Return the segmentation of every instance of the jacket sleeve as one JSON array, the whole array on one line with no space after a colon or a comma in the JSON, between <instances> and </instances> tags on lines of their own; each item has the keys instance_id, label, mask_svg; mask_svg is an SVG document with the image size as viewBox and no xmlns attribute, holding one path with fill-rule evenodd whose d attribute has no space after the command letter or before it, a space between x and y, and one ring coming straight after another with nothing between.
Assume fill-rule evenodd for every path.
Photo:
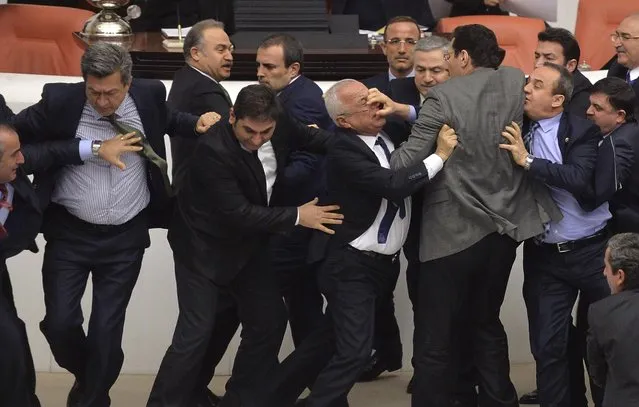
<instances>
[{"instance_id":1,"label":"jacket sleeve","mask_svg":"<svg viewBox=\"0 0 639 407\"><path fill-rule=\"evenodd\" d=\"M278 120L277 126L284 126L284 132L290 134L291 146L291 151L299 150L306 151L317 154L326 154L334 141L334 133L305 125L287 113L283 113Z\"/></svg>"},{"instance_id":2,"label":"jacket sleeve","mask_svg":"<svg viewBox=\"0 0 639 407\"><path fill-rule=\"evenodd\" d=\"M73 139L45 142L30 144L22 146L21 150L25 160L22 169L28 174L32 174L38 172L48 171L50 168L68 165L83 165L83 162L80 157L79 148L80 139L74 138Z\"/></svg>"},{"instance_id":3,"label":"jacket sleeve","mask_svg":"<svg viewBox=\"0 0 639 407\"><path fill-rule=\"evenodd\" d=\"M601 387L605 386L608 369L602 345L599 341L596 327L599 326L597 322L597 312L593 312L593 307L591 306L588 314L589 326L589 330L587 338L587 358L589 366L588 371L594 383Z\"/></svg>"},{"instance_id":4,"label":"jacket sleeve","mask_svg":"<svg viewBox=\"0 0 639 407\"><path fill-rule=\"evenodd\" d=\"M391 168L396 169L407 168L426 159L435 149L438 135L441 128L446 122L441 104L438 99L432 97L428 97L422 106L417 119L413 125L408 140L393 152L391 159Z\"/></svg>"},{"instance_id":5,"label":"jacket sleeve","mask_svg":"<svg viewBox=\"0 0 639 407\"><path fill-rule=\"evenodd\" d=\"M13 124L17 131L22 144L28 144L46 140L47 136L50 132L48 128L47 120L49 109L49 96L48 91L49 85L44 85L41 100L34 105L26 108L17 114L13 119Z\"/></svg>"},{"instance_id":6,"label":"jacket sleeve","mask_svg":"<svg viewBox=\"0 0 639 407\"><path fill-rule=\"evenodd\" d=\"M338 141L332 149L328 157L328 166L351 186L360 190L368 192L395 202L400 202L405 198L413 194L429 182L428 172L424 163L420 162L407 168L394 170L384 168L369 159L358 149L346 142Z\"/></svg>"},{"instance_id":7,"label":"jacket sleeve","mask_svg":"<svg viewBox=\"0 0 639 407\"><path fill-rule=\"evenodd\" d=\"M297 207L268 207L251 203L244 194L233 171L233 167L228 164L224 159L228 152L221 153L205 143L198 143L193 156L190 174L194 190L201 192L192 194L190 205L194 213L206 214L214 211L228 223L242 230L249 232L279 232L294 229L297 217ZM206 222L199 222L196 226L201 233L209 234Z\"/></svg>"},{"instance_id":8,"label":"jacket sleeve","mask_svg":"<svg viewBox=\"0 0 639 407\"><path fill-rule=\"evenodd\" d=\"M7 106L6 102L2 95L0 95L0 122L9 122L15 116L11 109Z\"/></svg>"},{"instance_id":9,"label":"jacket sleeve","mask_svg":"<svg viewBox=\"0 0 639 407\"><path fill-rule=\"evenodd\" d=\"M584 135L574 142L570 152L565 158L563 164L554 163L546 159L536 157L531 164L529 172L533 176L547 185L566 190L576 196L581 196L588 191L592 182L592 178L597 159L598 147L598 143L601 138L601 133L595 126L591 126Z\"/></svg>"}]
</instances>

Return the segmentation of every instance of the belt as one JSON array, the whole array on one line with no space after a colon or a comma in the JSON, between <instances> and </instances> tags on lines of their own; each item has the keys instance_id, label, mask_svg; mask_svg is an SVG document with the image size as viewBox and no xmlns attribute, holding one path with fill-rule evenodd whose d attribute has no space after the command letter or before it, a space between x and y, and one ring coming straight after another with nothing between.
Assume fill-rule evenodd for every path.
<instances>
[{"instance_id":1,"label":"belt","mask_svg":"<svg viewBox=\"0 0 639 407\"><path fill-rule=\"evenodd\" d=\"M385 254L381 254L376 252L370 251L366 251L357 249L347 244L346 248L347 250L378 260L387 261L393 263L399 258L399 250L397 253L389 255Z\"/></svg>"},{"instance_id":2,"label":"belt","mask_svg":"<svg viewBox=\"0 0 639 407\"><path fill-rule=\"evenodd\" d=\"M129 229L134 224L139 221L141 217L145 216L146 212L146 208L131 219L123 224L115 225L94 224L83 220L73 215L63 206L52 202L49 207L60 219L61 221L79 229L101 233L121 233Z\"/></svg>"},{"instance_id":3,"label":"belt","mask_svg":"<svg viewBox=\"0 0 639 407\"><path fill-rule=\"evenodd\" d=\"M555 243L542 243L541 246L545 248L551 249L559 253L565 253L588 246L589 245L607 239L608 235L607 227L603 229L596 233L592 235L577 240Z\"/></svg>"}]
</instances>

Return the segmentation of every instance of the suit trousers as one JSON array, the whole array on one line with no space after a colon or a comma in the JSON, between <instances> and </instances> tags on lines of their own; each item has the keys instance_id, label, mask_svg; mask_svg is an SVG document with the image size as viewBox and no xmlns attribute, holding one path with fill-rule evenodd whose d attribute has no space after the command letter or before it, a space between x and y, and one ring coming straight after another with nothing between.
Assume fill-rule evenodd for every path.
<instances>
[{"instance_id":1,"label":"suit trousers","mask_svg":"<svg viewBox=\"0 0 639 407\"><path fill-rule=\"evenodd\" d=\"M0 264L0 350L1 354L0 361L0 407L39 407L40 405L35 393L35 371L24 322L18 317L14 302L10 278L6 265L3 260Z\"/></svg>"},{"instance_id":2,"label":"suit trousers","mask_svg":"<svg viewBox=\"0 0 639 407\"><path fill-rule=\"evenodd\" d=\"M46 313L40 328L48 342L57 363L74 375L81 388L80 407L101 407L110 405L109 391L119 375L124 358L121 346L126 310L140 271L143 255L148 242L148 223L144 211L123 225L111 226L92 225L74 217L60 207L55 206L44 227L46 243L42 273ZM81 302L90 273L92 278L92 307L87 334L83 328L83 316Z\"/></svg>"},{"instance_id":3,"label":"suit trousers","mask_svg":"<svg viewBox=\"0 0 639 407\"><path fill-rule=\"evenodd\" d=\"M584 381L582 377L576 378L572 377L570 366L572 360L579 360L583 352L585 337L582 333L575 342L577 346L569 346L572 327L572 311L579 292L585 306L608 296L610 292L607 282L602 272L604 268L604 256L607 238L603 236L595 239L586 246L560 254L554 245L538 245L531 241L527 241L524 247L524 283L523 292L528 314L531 348L537 364L537 379L541 407L573 407L583 402L583 395L575 395L570 386L576 380ZM579 349L576 359L568 348ZM584 332L583 322L579 321L580 331ZM596 397L601 393L595 389L592 394ZM572 399L579 396L579 400Z\"/></svg>"},{"instance_id":4,"label":"suit trousers","mask_svg":"<svg viewBox=\"0 0 639 407\"><path fill-rule=\"evenodd\" d=\"M242 324L241 341L235 360L231 378L226 387L226 393L221 405L250 405L257 399L256 390L278 364L278 354L286 326L285 309L275 277L269 264L268 251L263 250L252 258L228 286L220 287L206 276L195 270L190 270L176 257L176 278L180 311L172 342L160 366L147 406L186 406L196 387L204 384L201 380L203 371L212 368L205 365L207 356L218 361L236 330L238 321ZM220 301L226 295L230 300Z\"/></svg>"},{"instance_id":5,"label":"suit trousers","mask_svg":"<svg viewBox=\"0 0 639 407\"><path fill-rule=\"evenodd\" d=\"M499 317L512 265L514 261L518 244L508 236L492 233L470 247L456 254L423 263L419 283L419 299L416 318L416 336L420 342L416 344L415 361L415 381L412 400L412 407L449 407L459 375L458 367L468 362L459 360L460 355L469 354L460 348L470 345L479 384L479 405L495 407L518 406L517 395L508 374L510 369L506 334Z\"/></svg>"},{"instance_id":6,"label":"suit trousers","mask_svg":"<svg viewBox=\"0 0 639 407\"><path fill-rule=\"evenodd\" d=\"M298 228L287 235L276 235L271 238L271 265L280 285L280 289L286 305L293 341L296 348L312 332L316 329L322 320L323 312L323 299L317 284L317 264L308 264L308 246L312 231L310 229Z\"/></svg>"}]
</instances>

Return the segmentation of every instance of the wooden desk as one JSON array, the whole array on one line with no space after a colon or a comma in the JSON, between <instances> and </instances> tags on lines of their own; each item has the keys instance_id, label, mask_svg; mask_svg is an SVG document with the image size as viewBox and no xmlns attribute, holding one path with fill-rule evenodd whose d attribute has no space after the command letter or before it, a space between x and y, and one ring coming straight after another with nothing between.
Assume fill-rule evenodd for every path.
<instances>
[{"instance_id":1,"label":"wooden desk","mask_svg":"<svg viewBox=\"0 0 639 407\"><path fill-rule=\"evenodd\" d=\"M346 78L363 79L375 75L388 69L386 59L378 46L374 49L344 50L337 49L305 50L303 74L316 81L334 81ZM162 46L162 37L160 33L136 33L130 51L133 61L133 77L161 79L172 79L175 72L185 64L181 48L168 50ZM234 63L230 80L243 81L256 81L256 50L238 49L234 53Z\"/></svg>"}]
</instances>

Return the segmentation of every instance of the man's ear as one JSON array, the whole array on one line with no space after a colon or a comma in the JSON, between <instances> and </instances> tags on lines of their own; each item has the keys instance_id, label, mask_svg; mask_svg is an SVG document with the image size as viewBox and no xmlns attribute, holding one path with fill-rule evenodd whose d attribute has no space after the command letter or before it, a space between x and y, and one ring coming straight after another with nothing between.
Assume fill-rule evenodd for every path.
<instances>
[{"instance_id":1,"label":"man's ear","mask_svg":"<svg viewBox=\"0 0 639 407\"><path fill-rule=\"evenodd\" d=\"M229 124L231 124L233 126L236 122L236 117L232 106L229 111Z\"/></svg>"},{"instance_id":2,"label":"man's ear","mask_svg":"<svg viewBox=\"0 0 639 407\"><path fill-rule=\"evenodd\" d=\"M563 106L565 100L565 96L563 95L553 95L551 104L553 108L558 108L562 106Z\"/></svg>"},{"instance_id":3,"label":"man's ear","mask_svg":"<svg viewBox=\"0 0 639 407\"><path fill-rule=\"evenodd\" d=\"M571 60L567 62L565 66L568 71L572 73L575 71L578 65L578 61L575 59L571 59Z\"/></svg>"},{"instance_id":4,"label":"man's ear","mask_svg":"<svg viewBox=\"0 0 639 407\"><path fill-rule=\"evenodd\" d=\"M291 79L299 75L301 67L299 62L293 62L295 63L291 64L288 68L291 75Z\"/></svg>"},{"instance_id":5,"label":"man's ear","mask_svg":"<svg viewBox=\"0 0 639 407\"><path fill-rule=\"evenodd\" d=\"M338 116L335 121L338 127L347 129L351 128L351 125L347 122L343 116Z\"/></svg>"}]
</instances>

